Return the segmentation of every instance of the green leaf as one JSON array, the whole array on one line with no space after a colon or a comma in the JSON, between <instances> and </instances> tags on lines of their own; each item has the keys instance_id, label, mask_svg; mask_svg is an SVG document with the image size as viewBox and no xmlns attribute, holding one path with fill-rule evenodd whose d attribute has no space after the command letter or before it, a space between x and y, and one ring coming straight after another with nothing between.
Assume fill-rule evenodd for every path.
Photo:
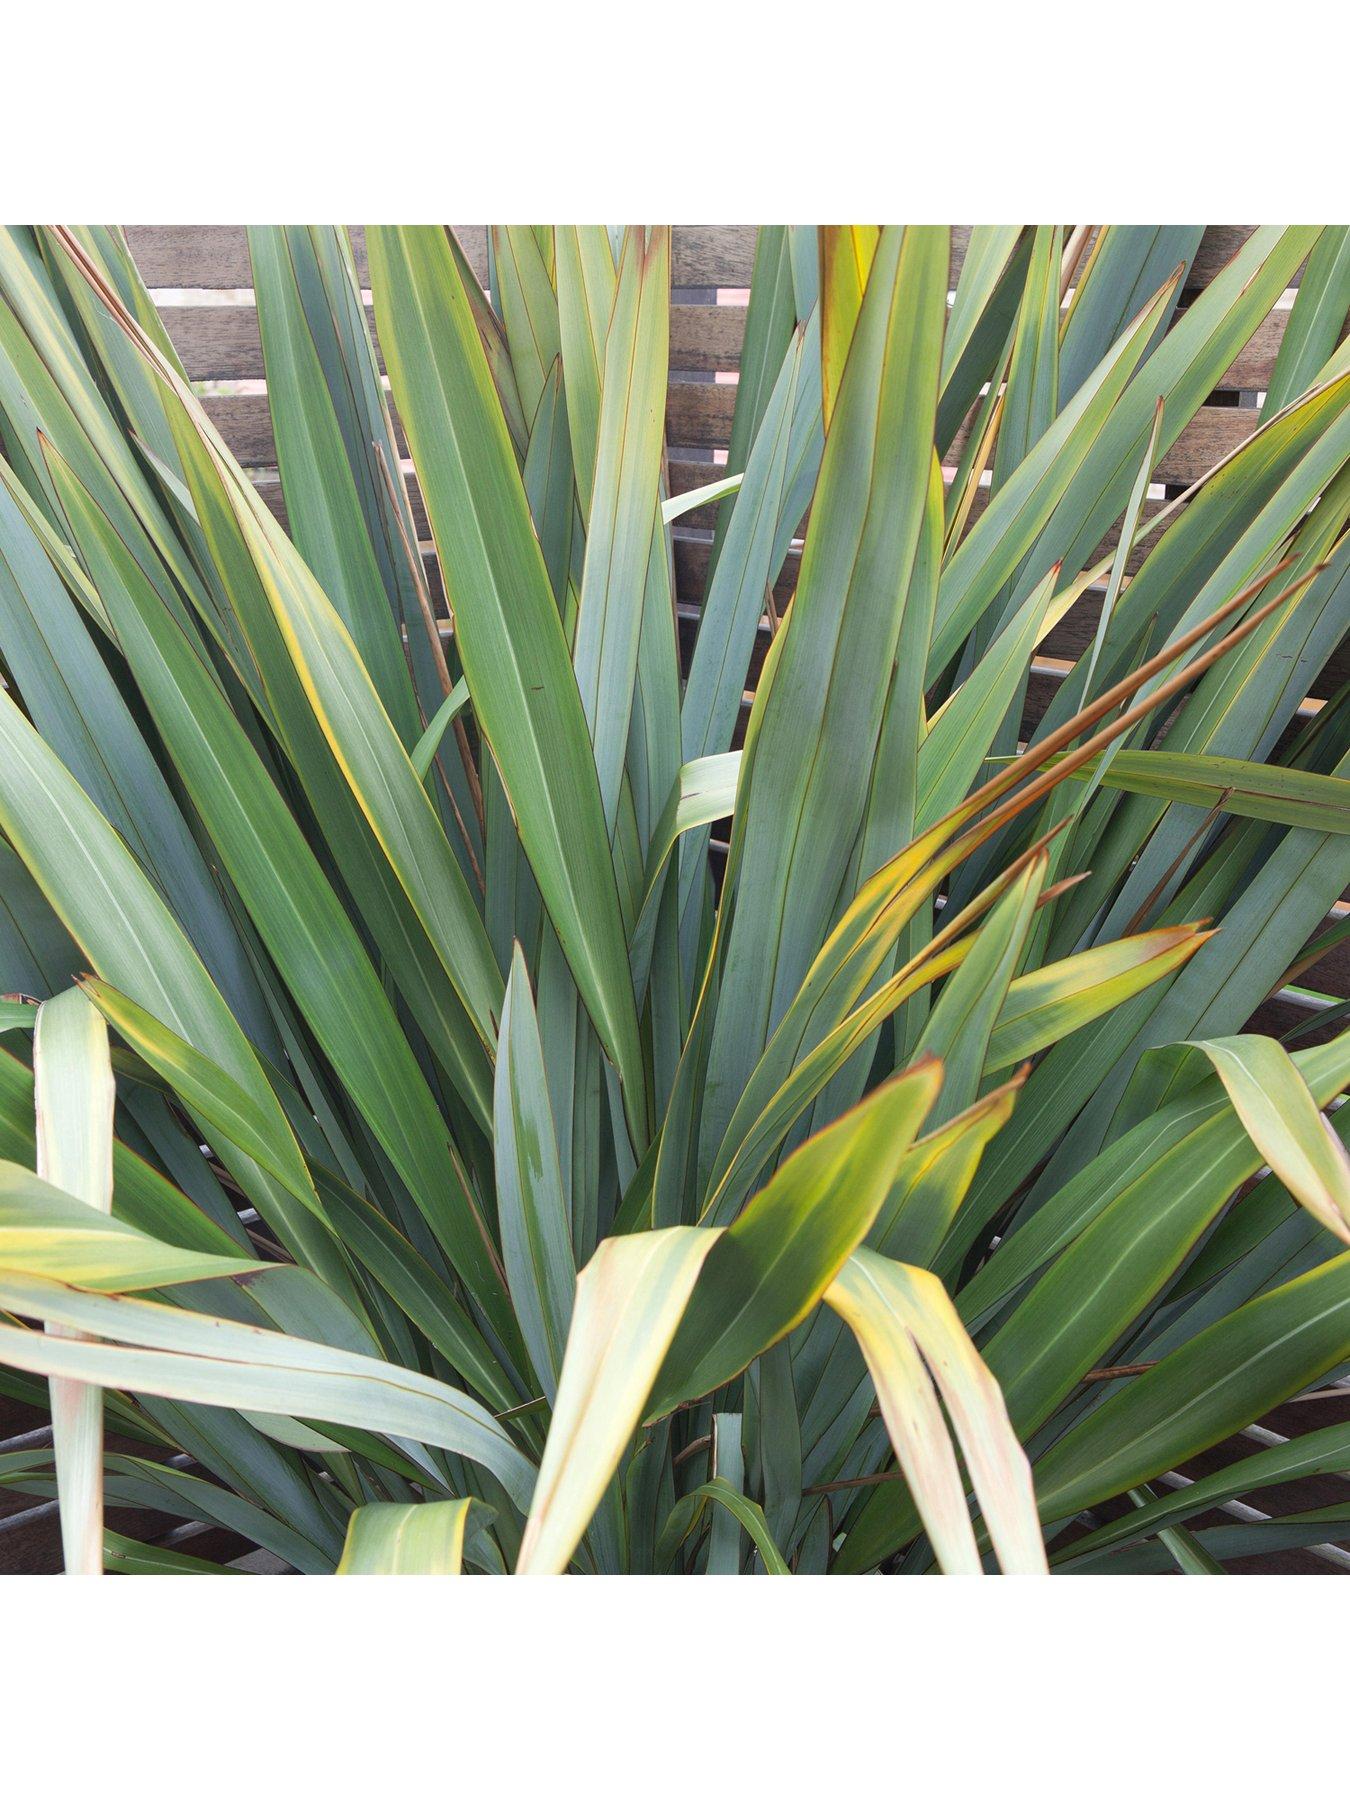
<instances>
[{"instance_id":1,"label":"green leaf","mask_svg":"<svg viewBox=\"0 0 1350 1800\"><path fill-rule=\"evenodd\" d=\"M742 753L738 750L684 762L651 838L644 871L641 903L630 946L635 991L640 995L646 992L654 939L664 890L667 864L680 835L731 815L738 790Z\"/></svg>"},{"instance_id":2,"label":"green leaf","mask_svg":"<svg viewBox=\"0 0 1350 1800\"><path fill-rule=\"evenodd\" d=\"M108 984L93 976L80 983L82 993L127 1044L159 1074L208 1128L236 1146L303 1201L312 1191L312 1183L294 1135L276 1114L262 1109L238 1083L133 1001Z\"/></svg>"},{"instance_id":3,"label":"green leaf","mask_svg":"<svg viewBox=\"0 0 1350 1800\"><path fill-rule=\"evenodd\" d=\"M931 678L942 671L1030 550L1103 432L1170 299L1174 284L1168 284L1156 295L1006 481L957 548L942 574L927 668ZM1056 561L1051 555L1024 584L1029 592Z\"/></svg>"},{"instance_id":4,"label":"green leaf","mask_svg":"<svg viewBox=\"0 0 1350 1800\"><path fill-rule=\"evenodd\" d=\"M373 543L322 361L323 339L315 340L314 329L331 332L332 298L323 294L321 258L310 227L253 226L248 237L271 420L290 533L346 627L384 706L405 744L411 741L416 717L407 664ZM343 273L354 288L354 274Z\"/></svg>"},{"instance_id":5,"label":"green leaf","mask_svg":"<svg viewBox=\"0 0 1350 1800\"><path fill-rule=\"evenodd\" d=\"M1035 1476L1041 1515L1046 1522L1066 1517L1180 1464L1240 1429L1350 1356L1350 1256L1349 1252L1252 1301L1205 1330L1118 1391L1073 1428L1036 1463Z\"/></svg>"},{"instance_id":6,"label":"green leaf","mask_svg":"<svg viewBox=\"0 0 1350 1800\"><path fill-rule=\"evenodd\" d=\"M525 1344L548 1399L555 1400L572 1311L576 1277L568 1205L563 1186L541 1042L524 958L516 945L504 1003L495 1094L495 1136L498 1215L507 1278Z\"/></svg>"},{"instance_id":7,"label":"green leaf","mask_svg":"<svg viewBox=\"0 0 1350 1800\"><path fill-rule=\"evenodd\" d=\"M990 1039L984 1067L990 1073L1022 1061L1127 1001L1130 997L1184 965L1212 934L1193 924L1161 927L1153 931L1098 945L1075 956L1032 969L1012 982Z\"/></svg>"},{"instance_id":8,"label":"green leaf","mask_svg":"<svg viewBox=\"0 0 1350 1800\"><path fill-rule=\"evenodd\" d=\"M1177 290L1182 288L1203 235L1203 226L1109 226L1100 227L1091 249L1075 279L1075 290L1064 326L1061 354L1061 404L1065 404L1151 296L1181 267L1183 271ZM1157 326L1153 348L1161 337L1171 315L1170 307Z\"/></svg>"},{"instance_id":9,"label":"green leaf","mask_svg":"<svg viewBox=\"0 0 1350 1800\"><path fill-rule=\"evenodd\" d=\"M1341 1474L1350 1463L1350 1424L1343 1423L1307 1433L1287 1442L1239 1459L1177 1490L1150 1500L1146 1505L1080 1538L1051 1558L1056 1565L1089 1562L1099 1553L1149 1535L1173 1522L1192 1518L1235 1497L1251 1495L1267 1487L1329 1473Z\"/></svg>"},{"instance_id":10,"label":"green leaf","mask_svg":"<svg viewBox=\"0 0 1350 1800\"><path fill-rule=\"evenodd\" d=\"M1305 266L1277 357L1264 404L1268 415L1277 412L1318 380L1327 362L1341 340L1350 303L1350 226L1327 226L1322 229Z\"/></svg>"},{"instance_id":11,"label":"green leaf","mask_svg":"<svg viewBox=\"0 0 1350 1800\"><path fill-rule=\"evenodd\" d=\"M977 226L972 229L960 272L945 334L942 379L944 388L952 375L993 295L996 286L1006 267L1020 233L1020 227L1013 225Z\"/></svg>"},{"instance_id":12,"label":"green leaf","mask_svg":"<svg viewBox=\"0 0 1350 1800\"><path fill-rule=\"evenodd\" d=\"M425 780L446 731L469 700L468 682L462 677L452 688L410 753L410 759L419 776Z\"/></svg>"},{"instance_id":13,"label":"green leaf","mask_svg":"<svg viewBox=\"0 0 1350 1800\"><path fill-rule=\"evenodd\" d=\"M379 228L368 234L380 337L426 499L475 713L506 788L533 871L581 995L623 1082L626 1106L645 1148L645 1082L619 902L585 715L514 456L461 276L443 234L430 228Z\"/></svg>"},{"instance_id":14,"label":"green leaf","mask_svg":"<svg viewBox=\"0 0 1350 1800\"><path fill-rule=\"evenodd\" d=\"M744 479L744 473L731 475L683 492L662 502L660 509L661 518L665 523L670 524L687 512L739 490Z\"/></svg>"},{"instance_id":15,"label":"green leaf","mask_svg":"<svg viewBox=\"0 0 1350 1800\"><path fill-rule=\"evenodd\" d=\"M1292 1195L1338 1238L1350 1244L1350 1155L1322 1115L1299 1070L1283 1047L1272 1039L1249 1035L1195 1042L1213 1064L1242 1123L1272 1170Z\"/></svg>"},{"instance_id":16,"label":"green leaf","mask_svg":"<svg viewBox=\"0 0 1350 1800\"><path fill-rule=\"evenodd\" d=\"M703 1104L700 1167L710 1166L750 1071L850 893L841 889L868 799L858 771L871 769L882 725L910 580L927 508L947 275L948 233L922 227L882 232L830 428L792 611L776 640L777 662L758 725L754 757L742 774L742 829L735 855L735 906L725 952Z\"/></svg>"},{"instance_id":17,"label":"green leaf","mask_svg":"<svg viewBox=\"0 0 1350 1800\"><path fill-rule=\"evenodd\" d=\"M669 356L670 228L627 228L606 340L594 484L586 525L586 550L573 661L592 741L607 827L613 835L637 672L641 607L657 505Z\"/></svg>"},{"instance_id":18,"label":"green leaf","mask_svg":"<svg viewBox=\"0 0 1350 1800\"><path fill-rule=\"evenodd\" d=\"M929 1267L968 1192L987 1143L1007 1123L1023 1080L1020 1076L986 1093L977 1102L913 1144L868 1238L869 1247L895 1261Z\"/></svg>"},{"instance_id":19,"label":"green leaf","mask_svg":"<svg viewBox=\"0 0 1350 1800\"><path fill-rule=\"evenodd\" d=\"M559 331L577 492L583 516L590 511L597 451L605 343L616 285L616 273L609 233L604 226L557 226L553 230Z\"/></svg>"},{"instance_id":20,"label":"green leaf","mask_svg":"<svg viewBox=\"0 0 1350 1800\"><path fill-rule=\"evenodd\" d=\"M1175 802L1286 825L1336 833L1350 832L1350 780L1300 769L1221 756L1153 750L1120 749L1102 766L1103 758L1094 758L1074 771L1073 779Z\"/></svg>"},{"instance_id":21,"label":"green leaf","mask_svg":"<svg viewBox=\"0 0 1350 1800\"><path fill-rule=\"evenodd\" d=\"M1043 851L1036 854L977 929L972 948L944 986L921 1037L916 1054L941 1058L944 1072L942 1093L930 1122L933 1129L973 1104L985 1069L1001 1066L990 1061L991 1038L1022 956L1049 862Z\"/></svg>"},{"instance_id":22,"label":"green leaf","mask_svg":"<svg viewBox=\"0 0 1350 1800\"><path fill-rule=\"evenodd\" d=\"M15 1164L0 1161L0 1269L52 1277L83 1287L117 1293L249 1272L263 1266L252 1260L181 1249L162 1242ZM50 1167L50 1157L40 1152L42 1165ZM64 1174L78 1176L78 1169L65 1167Z\"/></svg>"},{"instance_id":23,"label":"green leaf","mask_svg":"<svg viewBox=\"0 0 1350 1800\"><path fill-rule=\"evenodd\" d=\"M249 1043L161 898L106 821L5 694L0 694L0 749L5 773L0 778L0 824L95 969L218 1064L265 1109L280 1111ZM228 1152L232 1171L280 1233L324 1270L334 1265L328 1235L314 1220L319 1204L313 1195L302 1207L274 1180L245 1157Z\"/></svg>"},{"instance_id":24,"label":"green leaf","mask_svg":"<svg viewBox=\"0 0 1350 1800\"><path fill-rule=\"evenodd\" d=\"M819 229L822 307L822 392L824 419L828 430L837 401L880 236L879 228L874 225L823 226Z\"/></svg>"},{"instance_id":25,"label":"green leaf","mask_svg":"<svg viewBox=\"0 0 1350 1800\"><path fill-rule=\"evenodd\" d=\"M0 1031L6 1031L15 1029L30 1030L36 1026L38 1012L36 1006L26 1001L0 1001Z\"/></svg>"},{"instance_id":26,"label":"green leaf","mask_svg":"<svg viewBox=\"0 0 1350 1800\"><path fill-rule=\"evenodd\" d=\"M162 608L103 516L54 462L54 472L68 511L97 566L125 648L176 763L276 964L338 1074L476 1296L507 1332L509 1315L469 1195L445 1147L442 1119L396 1015L347 913L212 675ZM96 961L100 973L156 1021L203 1055L250 1098L254 1119L287 1171L283 1186L317 1212L309 1177L290 1143L291 1129L260 1073L246 1080L238 1056L229 1061L220 1042L193 1035L182 1015L183 981L158 992L135 984L124 956L116 964ZM457 1067L463 1089L484 1122L490 1117L489 1062L482 1042L463 1013Z\"/></svg>"},{"instance_id":27,"label":"green leaf","mask_svg":"<svg viewBox=\"0 0 1350 1800\"><path fill-rule=\"evenodd\" d=\"M942 1083L941 1065L931 1059L894 1078L796 1150L720 1238L712 1250L656 1384L646 1415L653 1419L726 1383L806 1317L849 1255L866 1236Z\"/></svg>"},{"instance_id":28,"label":"green leaf","mask_svg":"<svg viewBox=\"0 0 1350 1800\"><path fill-rule=\"evenodd\" d=\"M32 1277L0 1275L0 1303L23 1313L97 1333L111 1342L74 1342L0 1326L0 1362L42 1374L97 1380L109 1387L212 1406L243 1409L360 1428L441 1447L490 1469L522 1512L529 1505L535 1470L490 1413L470 1397L437 1380L387 1362L273 1331L141 1300L88 1293Z\"/></svg>"},{"instance_id":29,"label":"green leaf","mask_svg":"<svg viewBox=\"0 0 1350 1800\"><path fill-rule=\"evenodd\" d=\"M466 1522L473 1502L467 1499L402 1505L377 1502L356 1508L350 1518L343 1553L336 1570L337 1575L460 1575Z\"/></svg>"},{"instance_id":30,"label":"green leaf","mask_svg":"<svg viewBox=\"0 0 1350 1800\"><path fill-rule=\"evenodd\" d=\"M762 1507L739 1492L724 1479L715 1477L682 1497L671 1511L657 1545L656 1560L658 1568L668 1568L680 1546L696 1528L708 1507L714 1504L726 1510L745 1530L763 1559L766 1571L771 1575L790 1575L791 1571L774 1543Z\"/></svg>"},{"instance_id":31,"label":"green leaf","mask_svg":"<svg viewBox=\"0 0 1350 1800\"><path fill-rule=\"evenodd\" d=\"M158 1546L143 1544L110 1530L104 1530L102 1572L109 1574L144 1575L242 1575L243 1571Z\"/></svg>"}]
</instances>

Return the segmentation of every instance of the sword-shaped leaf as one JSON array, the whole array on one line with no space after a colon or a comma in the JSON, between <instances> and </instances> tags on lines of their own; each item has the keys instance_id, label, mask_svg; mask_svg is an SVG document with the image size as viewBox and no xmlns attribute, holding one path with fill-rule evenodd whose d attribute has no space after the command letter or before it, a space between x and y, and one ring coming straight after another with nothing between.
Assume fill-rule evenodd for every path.
<instances>
[{"instance_id":1,"label":"sword-shaped leaf","mask_svg":"<svg viewBox=\"0 0 1350 1800\"><path fill-rule=\"evenodd\" d=\"M1200 1041L1194 1045L1211 1060L1243 1125L1280 1182L1334 1235L1350 1244L1350 1157L1339 1137L1329 1127L1298 1068L1284 1048L1273 1039L1248 1034L1240 1037Z\"/></svg>"},{"instance_id":2,"label":"sword-shaped leaf","mask_svg":"<svg viewBox=\"0 0 1350 1800\"><path fill-rule=\"evenodd\" d=\"M866 1238L911 1145L942 1084L942 1065L929 1058L870 1093L860 1104L798 1148L717 1240L657 1380L647 1414L653 1418L730 1380L806 1317L851 1251Z\"/></svg>"},{"instance_id":3,"label":"sword-shaped leaf","mask_svg":"<svg viewBox=\"0 0 1350 1800\"><path fill-rule=\"evenodd\" d=\"M542 1048L527 971L520 949L516 944L504 1002L494 1104L498 1215L506 1273L522 1335L549 1402L555 1399L572 1310L576 1276L567 1199L564 1192Z\"/></svg>"},{"instance_id":4,"label":"sword-shaped leaf","mask_svg":"<svg viewBox=\"0 0 1350 1800\"><path fill-rule=\"evenodd\" d=\"M529 1506L535 1470L491 1414L475 1400L438 1380L384 1361L274 1331L138 1299L83 1292L54 1282L0 1272L0 1305L96 1334L107 1342L69 1342L10 1327L0 1327L0 1360L42 1374L70 1375L134 1393L351 1426L441 1447L490 1469L522 1512Z\"/></svg>"},{"instance_id":5,"label":"sword-shaped leaf","mask_svg":"<svg viewBox=\"0 0 1350 1800\"><path fill-rule=\"evenodd\" d=\"M473 1501L466 1499L415 1504L374 1503L356 1508L351 1515L342 1556L335 1572L340 1575L460 1575L466 1524Z\"/></svg>"},{"instance_id":6,"label":"sword-shaped leaf","mask_svg":"<svg viewBox=\"0 0 1350 1800\"><path fill-rule=\"evenodd\" d=\"M626 947L598 780L564 632L532 525L521 479L460 273L443 234L430 228L373 228L368 236L380 337L426 499L475 713L503 780L539 888L584 1002L623 1081L626 1106L635 1125L646 1120L645 1085Z\"/></svg>"},{"instance_id":7,"label":"sword-shaped leaf","mask_svg":"<svg viewBox=\"0 0 1350 1800\"><path fill-rule=\"evenodd\" d=\"M1003 1571L1008 1574L1048 1574L1029 1465L1011 1425L998 1385L980 1358L940 1281L931 1273L899 1264L864 1249L852 1254L825 1297L854 1330L875 1383L883 1415L901 1467L940 1564L947 1573L983 1573L952 1445L934 1388L940 1393L964 1456L972 1484Z\"/></svg>"},{"instance_id":8,"label":"sword-shaped leaf","mask_svg":"<svg viewBox=\"0 0 1350 1800\"><path fill-rule=\"evenodd\" d=\"M68 990L39 1007L33 1046L36 1107L36 1158L38 1175L101 1217L110 1214L112 1205L114 1084L105 1024L79 992ZM103 1416L103 1395L99 1386L57 1379L51 1382L52 1421L65 1569L69 1574L101 1573Z\"/></svg>"},{"instance_id":9,"label":"sword-shaped leaf","mask_svg":"<svg viewBox=\"0 0 1350 1800\"><path fill-rule=\"evenodd\" d=\"M554 1574L564 1572L642 1414L651 1388L716 1234L686 1226L605 1240L578 1278L575 1307L553 1417L517 1566L520 1574Z\"/></svg>"}]
</instances>

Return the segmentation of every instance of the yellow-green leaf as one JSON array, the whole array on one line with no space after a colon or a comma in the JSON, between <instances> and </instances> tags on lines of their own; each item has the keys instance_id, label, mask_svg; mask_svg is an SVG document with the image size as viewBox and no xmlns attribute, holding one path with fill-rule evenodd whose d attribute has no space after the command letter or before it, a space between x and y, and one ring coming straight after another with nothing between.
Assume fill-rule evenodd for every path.
<instances>
[{"instance_id":1,"label":"yellow-green leaf","mask_svg":"<svg viewBox=\"0 0 1350 1800\"><path fill-rule=\"evenodd\" d=\"M1006 1574L1048 1573L1028 1461L1011 1427L1000 1390L972 1344L942 1284L930 1272L895 1263L864 1249L853 1254L825 1297L854 1330L875 1383L886 1427L941 1566L949 1573L980 1574L982 1570L956 1460L934 1389L934 1382L947 1409L1001 1566Z\"/></svg>"},{"instance_id":2,"label":"yellow-green leaf","mask_svg":"<svg viewBox=\"0 0 1350 1800\"><path fill-rule=\"evenodd\" d=\"M1304 1079L1282 1045L1272 1039L1249 1034L1234 1038L1199 1041L1195 1045L1213 1064L1247 1132L1281 1182L1333 1235L1350 1244L1350 1155L1320 1113Z\"/></svg>"},{"instance_id":3,"label":"yellow-green leaf","mask_svg":"<svg viewBox=\"0 0 1350 1800\"><path fill-rule=\"evenodd\" d=\"M472 1503L468 1498L417 1504L376 1503L356 1508L350 1517L344 1549L335 1572L339 1575L460 1575L465 1527Z\"/></svg>"},{"instance_id":4,"label":"yellow-green leaf","mask_svg":"<svg viewBox=\"0 0 1350 1800\"><path fill-rule=\"evenodd\" d=\"M708 1253L718 1238L715 1232L686 1226L605 1240L578 1279L575 1306L554 1413L518 1562L520 1574L555 1574L565 1570L639 1420L651 1388Z\"/></svg>"}]
</instances>

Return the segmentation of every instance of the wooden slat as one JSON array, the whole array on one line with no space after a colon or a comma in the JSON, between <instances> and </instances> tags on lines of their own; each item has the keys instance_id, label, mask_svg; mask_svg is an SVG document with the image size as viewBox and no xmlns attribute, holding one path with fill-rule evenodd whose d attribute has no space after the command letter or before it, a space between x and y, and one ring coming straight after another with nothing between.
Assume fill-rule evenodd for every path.
<instances>
[{"instance_id":1,"label":"wooden slat","mask_svg":"<svg viewBox=\"0 0 1350 1800\"><path fill-rule=\"evenodd\" d=\"M146 285L151 288L226 289L250 288L253 284L245 226L238 225L182 226L127 226L128 242ZM486 227L457 225L453 227L480 281L487 282ZM363 227L354 227L351 236L358 276L363 286L370 286Z\"/></svg>"},{"instance_id":2,"label":"wooden slat","mask_svg":"<svg viewBox=\"0 0 1350 1800\"><path fill-rule=\"evenodd\" d=\"M710 382L675 382L668 389L666 426L668 442L673 445L687 447L724 448L729 445L737 390L736 385Z\"/></svg>"},{"instance_id":3,"label":"wooden slat","mask_svg":"<svg viewBox=\"0 0 1350 1800\"><path fill-rule=\"evenodd\" d=\"M222 305L160 306L160 316L189 377L195 381L248 380L263 378L264 368L257 310L252 304Z\"/></svg>"},{"instance_id":4,"label":"wooden slat","mask_svg":"<svg viewBox=\"0 0 1350 1800\"><path fill-rule=\"evenodd\" d=\"M153 287L238 288L252 286L244 226L128 226L129 241L147 284ZM750 284L757 227L742 225L675 225L672 244L672 282L679 287L745 287ZM1203 286L1233 256L1255 229L1250 226L1211 226L1206 230L1191 273L1191 286ZM483 226L455 226L468 254L484 279L486 266L486 234ZM964 259L970 226L953 227L951 275L954 282ZM362 227L351 232L362 280L368 280Z\"/></svg>"},{"instance_id":5,"label":"wooden slat","mask_svg":"<svg viewBox=\"0 0 1350 1800\"><path fill-rule=\"evenodd\" d=\"M750 285L758 227L751 225L675 225L672 230L672 285L678 287L746 287Z\"/></svg>"},{"instance_id":6,"label":"wooden slat","mask_svg":"<svg viewBox=\"0 0 1350 1800\"><path fill-rule=\"evenodd\" d=\"M195 380L258 379L264 374L256 313L251 303L233 305L164 305L159 310L190 377ZM676 303L670 309L670 366L675 372L734 370L739 368L748 308L740 304L709 305ZM1216 391L1262 391L1267 388L1289 316L1288 308L1278 308L1268 315L1218 383ZM367 310L374 336L373 308Z\"/></svg>"},{"instance_id":7,"label":"wooden slat","mask_svg":"<svg viewBox=\"0 0 1350 1800\"><path fill-rule=\"evenodd\" d=\"M1159 463L1156 480L1188 485L1247 439L1257 427L1261 415L1253 408L1203 406ZM671 382L667 407L667 433L670 444L681 447L724 448L729 444L736 392L734 383ZM959 459L966 436L964 427L946 461L954 465Z\"/></svg>"},{"instance_id":8,"label":"wooden slat","mask_svg":"<svg viewBox=\"0 0 1350 1800\"><path fill-rule=\"evenodd\" d=\"M1260 412L1254 408L1231 406L1206 406L1200 408L1173 445L1160 459L1153 478L1157 481L1177 485L1189 485L1247 440L1260 424ZM967 441L967 427L963 426L944 461L953 467L958 461ZM691 441L701 443L709 441L705 438ZM698 422L691 417L691 427Z\"/></svg>"},{"instance_id":9,"label":"wooden slat","mask_svg":"<svg viewBox=\"0 0 1350 1800\"><path fill-rule=\"evenodd\" d=\"M674 304L670 310L670 366L672 370L685 371L731 370L739 368L745 331L747 307L737 305L704 305Z\"/></svg>"},{"instance_id":10,"label":"wooden slat","mask_svg":"<svg viewBox=\"0 0 1350 1800\"><path fill-rule=\"evenodd\" d=\"M264 366L256 308L250 303L213 305L164 305L159 311L188 374L195 381L246 380L263 378ZM739 366L747 309L743 306L676 304L671 307L670 336L670 367L677 371L732 370ZM372 308L367 307L367 316L379 355Z\"/></svg>"},{"instance_id":11,"label":"wooden slat","mask_svg":"<svg viewBox=\"0 0 1350 1800\"><path fill-rule=\"evenodd\" d=\"M242 225L181 226L128 226L128 240L146 284L152 288L240 289L253 285L245 229ZM750 284L757 227L735 225L674 226L672 241L672 284L677 287L746 287ZM486 281L486 227L456 225L454 229L481 280ZM363 229L355 226L351 233L358 273L363 285L370 285Z\"/></svg>"},{"instance_id":12,"label":"wooden slat","mask_svg":"<svg viewBox=\"0 0 1350 1800\"><path fill-rule=\"evenodd\" d=\"M676 382L670 384L667 408L667 436L671 444L700 447L727 447L736 395L735 384ZM266 393L236 395L207 395L203 402L235 456L246 468L275 465L276 457Z\"/></svg>"}]
</instances>

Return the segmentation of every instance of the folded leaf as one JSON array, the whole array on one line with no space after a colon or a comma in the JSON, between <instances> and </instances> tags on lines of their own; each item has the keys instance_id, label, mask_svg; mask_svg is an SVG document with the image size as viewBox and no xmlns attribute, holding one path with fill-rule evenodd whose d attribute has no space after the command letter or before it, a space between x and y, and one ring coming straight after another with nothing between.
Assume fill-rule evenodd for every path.
<instances>
[{"instance_id":1,"label":"folded leaf","mask_svg":"<svg viewBox=\"0 0 1350 1800\"><path fill-rule=\"evenodd\" d=\"M891 1440L940 1563L947 1573L982 1574L961 1481L933 1383L946 1406L1002 1569L1009 1574L1048 1573L1029 1466L1013 1431L999 1388L973 1346L942 1284L929 1272L900 1265L863 1248L852 1256L826 1294L827 1302L844 1317L856 1334L874 1380Z\"/></svg>"},{"instance_id":2,"label":"folded leaf","mask_svg":"<svg viewBox=\"0 0 1350 1800\"><path fill-rule=\"evenodd\" d=\"M578 1278L575 1307L553 1418L517 1566L520 1574L554 1574L564 1572L637 1424L662 1361L716 1234L686 1226L605 1240Z\"/></svg>"},{"instance_id":3,"label":"folded leaf","mask_svg":"<svg viewBox=\"0 0 1350 1800\"><path fill-rule=\"evenodd\" d=\"M69 990L39 1007L34 1038L37 1167L40 1175L100 1216L110 1214L112 1204L114 1080L110 1061L106 1026L83 995ZM52 1422L59 1495L64 1565L68 1574L102 1573L103 1503L102 1499L103 1395L97 1386L54 1379L51 1385Z\"/></svg>"},{"instance_id":4,"label":"folded leaf","mask_svg":"<svg viewBox=\"0 0 1350 1800\"><path fill-rule=\"evenodd\" d=\"M360 1428L437 1446L482 1464L493 1473L522 1512L529 1506L535 1469L489 1412L470 1397L439 1381L383 1361L281 1333L140 1300L83 1292L57 1283L0 1271L0 1306L118 1341L74 1342L0 1326L0 1360L36 1373L96 1380L109 1387L212 1406L245 1409Z\"/></svg>"},{"instance_id":5,"label":"folded leaf","mask_svg":"<svg viewBox=\"0 0 1350 1800\"><path fill-rule=\"evenodd\" d=\"M340 1575L460 1575L466 1521L472 1504L468 1499L405 1505L378 1503L358 1507L351 1515L342 1557L335 1571Z\"/></svg>"},{"instance_id":6,"label":"folded leaf","mask_svg":"<svg viewBox=\"0 0 1350 1800\"><path fill-rule=\"evenodd\" d=\"M1322 1116L1301 1074L1283 1047L1274 1040L1253 1035L1201 1041L1194 1045L1211 1060L1244 1126L1270 1166L1292 1195L1343 1242L1350 1243L1350 1155Z\"/></svg>"},{"instance_id":7,"label":"folded leaf","mask_svg":"<svg viewBox=\"0 0 1350 1800\"><path fill-rule=\"evenodd\" d=\"M243 1273L264 1266L251 1260L182 1249L161 1242L117 1218L108 1215L18 1165L0 1161L0 1269L47 1276L83 1287L117 1293Z\"/></svg>"}]
</instances>

